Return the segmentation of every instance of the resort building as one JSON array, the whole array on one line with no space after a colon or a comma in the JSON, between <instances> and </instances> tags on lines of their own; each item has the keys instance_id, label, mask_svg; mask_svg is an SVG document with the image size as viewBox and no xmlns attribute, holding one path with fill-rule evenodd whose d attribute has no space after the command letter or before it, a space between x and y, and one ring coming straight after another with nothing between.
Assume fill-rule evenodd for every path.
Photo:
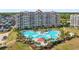
<instances>
[{"instance_id":1,"label":"resort building","mask_svg":"<svg viewBox=\"0 0 79 59\"><path fill-rule=\"evenodd\" d=\"M15 18L12 16L4 16L0 15L0 31L4 31L2 32L7 31L12 27L10 26L12 26L16 25L14 24Z\"/></svg>"},{"instance_id":2,"label":"resort building","mask_svg":"<svg viewBox=\"0 0 79 59\"><path fill-rule=\"evenodd\" d=\"M57 13L52 11L50 12L44 12L40 10L38 10L34 12L33 11L31 12L21 12L15 15L16 24L16 28L23 29L28 28L41 27L46 27L55 26L59 26L60 24L59 20L60 20L59 14L57 14Z\"/></svg>"},{"instance_id":3,"label":"resort building","mask_svg":"<svg viewBox=\"0 0 79 59\"><path fill-rule=\"evenodd\" d=\"M77 27L79 27L79 15L75 14L74 15L70 15L70 26Z\"/></svg>"}]
</instances>

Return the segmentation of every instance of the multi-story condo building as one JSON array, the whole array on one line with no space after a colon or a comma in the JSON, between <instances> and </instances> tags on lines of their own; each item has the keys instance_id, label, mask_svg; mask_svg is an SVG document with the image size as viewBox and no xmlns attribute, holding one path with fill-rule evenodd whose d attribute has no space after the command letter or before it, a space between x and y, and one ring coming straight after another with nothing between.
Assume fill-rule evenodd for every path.
<instances>
[{"instance_id":1,"label":"multi-story condo building","mask_svg":"<svg viewBox=\"0 0 79 59\"><path fill-rule=\"evenodd\" d=\"M42 26L46 27L55 26L59 26L60 22L59 23L60 18L58 13L57 15L57 13L52 11L53 12L42 12L41 10L37 10L36 12L31 11L33 12L21 12L15 15L16 23L16 28L22 29L36 27L42 27Z\"/></svg>"},{"instance_id":2,"label":"multi-story condo building","mask_svg":"<svg viewBox=\"0 0 79 59\"><path fill-rule=\"evenodd\" d=\"M12 16L4 16L0 15L0 31L6 31L10 29L12 25L13 27L15 24L14 23L15 19L14 21L15 18Z\"/></svg>"},{"instance_id":3,"label":"multi-story condo building","mask_svg":"<svg viewBox=\"0 0 79 59\"><path fill-rule=\"evenodd\" d=\"M79 15L75 14L74 15L70 15L70 26L79 27Z\"/></svg>"}]
</instances>

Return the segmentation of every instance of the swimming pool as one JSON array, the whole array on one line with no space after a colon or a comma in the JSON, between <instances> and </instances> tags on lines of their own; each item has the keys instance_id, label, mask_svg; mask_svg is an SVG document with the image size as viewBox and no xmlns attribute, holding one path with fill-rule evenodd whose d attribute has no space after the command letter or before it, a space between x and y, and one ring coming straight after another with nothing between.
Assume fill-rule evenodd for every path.
<instances>
[{"instance_id":1,"label":"swimming pool","mask_svg":"<svg viewBox=\"0 0 79 59\"><path fill-rule=\"evenodd\" d=\"M40 32L42 31L37 31L29 30L27 31L21 31L22 35L26 37L27 38L32 38L30 39L35 40L37 38L44 38L46 40L51 39L52 42L58 41L56 39L59 37L60 31L53 30L42 33Z\"/></svg>"}]
</instances>

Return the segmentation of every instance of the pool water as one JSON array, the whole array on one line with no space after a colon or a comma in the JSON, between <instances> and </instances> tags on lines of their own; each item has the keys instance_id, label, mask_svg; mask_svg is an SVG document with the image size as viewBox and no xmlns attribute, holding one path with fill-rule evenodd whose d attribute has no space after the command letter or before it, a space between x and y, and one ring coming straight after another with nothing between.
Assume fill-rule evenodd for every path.
<instances>
[{"instance_id":1,"label":"pool water","mask_svg":"<svg viewBox=\"0 0 79 59\"><path fill-rule=\"evenodd\" d=\"M56 39L59 37L60 31L53 30L42 33L39 31L35 32L35 31L30 30L28 31L23 31L21 32L23 36L25 36L27 38L31 38L33 40L37 38L44 38L46 40L51 39L52 42L58 41Z\"/></svg>"}]
</instances>

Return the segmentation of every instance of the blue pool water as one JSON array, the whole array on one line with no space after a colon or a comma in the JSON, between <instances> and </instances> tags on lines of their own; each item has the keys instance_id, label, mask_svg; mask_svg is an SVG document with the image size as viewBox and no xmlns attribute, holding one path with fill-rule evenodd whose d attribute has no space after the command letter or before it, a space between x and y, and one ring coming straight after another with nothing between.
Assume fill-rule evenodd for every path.
<instances>
[{"instance_id":1,"label":"blue pool water","mask_svg":"<svg viewBox=\"0 0 79 59\"><path fill-rule=\"evenodd\" d=\"M58 40L56 40L59 36L57 35L61 33L58 31L53 30L42 33L39 31L35 32L35 31L30 30L28 31L23 31L21 32L23 36L25 36L27 38L31 38L33 40L37 38L45 38L43 39L47 40L51 38L52 40L50 41L54 41L53 42Z\"/></svg>"}]
</instances>

